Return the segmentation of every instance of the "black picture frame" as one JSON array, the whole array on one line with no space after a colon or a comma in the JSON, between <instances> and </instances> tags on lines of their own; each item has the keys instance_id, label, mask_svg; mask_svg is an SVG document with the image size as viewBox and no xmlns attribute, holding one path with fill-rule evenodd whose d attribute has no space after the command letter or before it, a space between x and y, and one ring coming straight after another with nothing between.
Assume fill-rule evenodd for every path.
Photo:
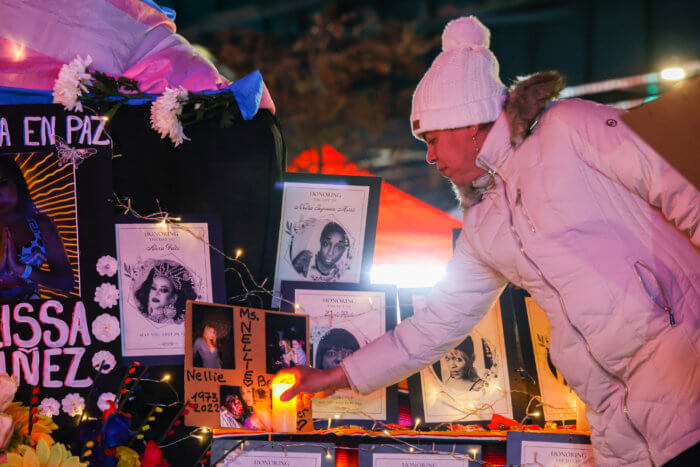
<instances>
[{"instance_id":1,"label":"black picture frame","mask_svg":"<svg viewBox=\"0 0 700 467\"><path fill-rule=\"evenodd\" d=\"M226 435L213 437L211 448L211 465L223 466L227 467L233 465L259 465L252 462L241 462L246 459L236 458L236 462L226 463L225 458L231 453L240 448L245 453L269 453L269 455L256 457L265 461L265 465L278 465L272 463L274 458L283 455L284 465L307 466L303 459L294 459L294 453L317 453L321 455L320 464L307 464L319 467L335 467L335 445L331 443L317 442L306 444L293 441L271 441L238 439Z\"/></svg>"},{"instance_id":2,"label":"black picture frame","mask_svg":"<svg viewBox=\"0 0 700 467\"><path fill-rule=\"evenodd\" d=\"M385 444L381 445L369 444L359 444L358 465L365 467L375 467L377 458L387 454L394 455L400 454L403 458L389 460L390 465L397 465L393 463L399 461L404 465L441 465L445 465L445 461L449 459L451 467L461 460L464 467L478 467L482 465L482 449L481 445L467 443L456 441L452 443L432 443L428 445L421 445L420 441L410 441L410 446L403 444ZM429 456L440 456L440 458L425 459ZM421 453L422 448L427 453ZM415 445L412 452L409 450Z\"/></svg>"},{"instance_id":3,"label":"black picture frame","mask_svg":"<svg viewBox=\"0 0 700 467\"><path fill-rule=\"evenodd\" d=\"M331 283L322 283L291 281L282 281L281 297L282 301L280 311L291 313L295 312L296 294L297 290L324 291L332 295L334 291L340 294L347 292L354 292L383 293L385 297L385 332L392 330L397 325L396 290L395 285L378 285ZM386 419L380 421L387 423L398 423L398 385L394 384L385 388L386 394ZM357 425L369 428L374 427L374 421L366 419L360 419L342 418L342 423ZM314 425L316 429L326 428L328 418L314 418ZM309 353L312 365L315 358L313 346L310 342ZM309 326L312 330L312 319L309 315ZM302 313L309 313L301 309Z\"/></svg>"},{"instance_id":4,"label":"black picture frame","mask_svg":"<svg viewBox=\"0 0 700 467\"><path fill-rule=\"evenodd\" d=\"M213 214L180 214L170 213L173 217L177 217L181 220L173 224L181 224L202 223L207 224L208 238L204 246L209 252L210 277L212 288L212 303L226 303L226 291L223 256L214 250L221 250L223 242L220 216ZM153 366L174 365L181 365L184 361L184 345L181 353L170 353L166 355L151 355L147 354L131 355L124 355L125 346L124 341L124 331L121 336L122 346L122 360L125 365L134 360ZM154 221L145 220L123 215L115 216L114 228L115 236L115 250L117 259L119 260L119 249L117 231L119 225L155 225ZM120 319L122 330L126 331L124 307L125 302L124 297L126 290L121 283L122 271L122 265L120 260L118 275L120 294Z\"/></svg>"},{"instance_id":5,"label":"black picture frame","mask_svg":"<svg viewBox=\"0 0 700 467\"><path fill-rule=\"evenodd\" d=\"M521 370L522 359L516 336L517 330L512 307L509 302L511 298L510 292L507 287L499 298L499 312L500 326L503 333L503 347L510 393L510 403L514 419L519 421L525 417L525 411L529 398L519 392L536 388L530 387L525 388ZM469 420L448 420L437 422L426 422L425 410L423 400L423 390L420 372L408 377L409 396L413 420L421 419L421 426L435 428L452 422L467 424L476 424L486 427L491 419ZM402 288L398 290L399 308L402 321L414 315L413 300L415 296L426 296L432 288Z\"/></svg>"},{"instance_id":6,"label":"black picture frame","mask_svg":"<svg viewBox=\"0 0 700 467\"><path fill-rule=\"evenodd\" d=\"M524 442L536 442L553 444L589 446L590 454L583 459L584 463L578 458L567 457L566 460L577 466L586 467L594 467L593 452L589 436L563 433L548 433L526 432L509 431L507 435L506 448L506 463L509 465L533 465L529 461L522 459L522 446ZM546 463L548 459L542 459L545 464L538 465L551 465Z\"/></svg>"},{"instance_id":7,"label":"black picture frame","mask_svg":"<svg viewBox=\"0 0 700 467\"><path fill-rule=\"evenodd\" d=\"M275 270L274 290L279 293L281 281L286 280L316 282L325 282L356 283L369 282L369 276L373 260L381 186L381 181L380 177L293 173L284 173L284 180L280 187L282 192L282 198ZM330 223L330 219L337 220L341 224L339 213L333 214L333 211L313 210L316 206L309 206L309 211L299 213L298 217L289 213L295 209L289 206L292 201L287 191L289 183L300 184L308 184L310 191L316 185L322 185L325 189L340 193L345 190L341 187L368 187L366 211L362 220L364 224L364 232L353 232L355 237L362 235L360 270L356 280L350 280L346 277L339 277L337 281L328 279L316 280L303 278L308 277L309 263L315 261L313 256L308 254L306 260L292 265L295 274L289 273L283 269L289 269L289 263L296 263L297 254L293 259L292 245L294 241L294 236L292 232L296 224L290 223L290 219L304 219L321 220L319 226L324 222ZM356 217L349 214L342 213L342 217ZM279 306L278 300L273 300L273 306ZM357 264L355 259L352 263L355 270ZM342 225L343 231L347 230L348 226ZM315 228L308 231L315 232L319 229ZM291 258L285 259L286 254Z\"/></svg>"}]
</instances>

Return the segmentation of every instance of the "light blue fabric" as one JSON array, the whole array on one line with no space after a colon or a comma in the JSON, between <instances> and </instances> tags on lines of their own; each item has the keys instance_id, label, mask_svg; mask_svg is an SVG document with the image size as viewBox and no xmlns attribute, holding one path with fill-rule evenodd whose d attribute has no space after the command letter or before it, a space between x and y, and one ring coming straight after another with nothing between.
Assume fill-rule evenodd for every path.
<instances>
[{"instance_id":1,"label":"light blue fabric","mask_svg":"<svg viewBox=\"0 0 700 467\"><path fill-rule=\"evenodd\" d=\"M175 21L176 13L174 9L158 5L154 0L140 0L150 6L159 11L169 18L170 20Z\"/></svg>"},{"instance_id":2,"label":"light blue fabric","mask_svg":"<svg viewBox=\"0 0 700 467\"><path fill-rule=\"evenodd\" d=\"M257 70L252 73L236 81L224 89L204 91L195 94L201 94L210 95L224 92L230 92L234 95L244 120L251 120L258 111L263 91L263 80L260 72ZM52 91L44 90L37 90L9 87L0 87L0 105L33 104L49 104L53 102ZM125 103L131 105L140 105L145 104L156 99L159 95L154 95L149 98L131 99Z\"/></svg>"},{"instance_id":3,"label":"light blue fabric","mask_svg":"<svg viewBox=\"0 0 700 467\"><path fill-rule=\"evenodd\" d=\"M260 72L257 70L251 74L236 81L227 88L231 90L238 104L244 120L251 120L257 112L263 92L263 81Z\"/></svg>"}]
</instances>

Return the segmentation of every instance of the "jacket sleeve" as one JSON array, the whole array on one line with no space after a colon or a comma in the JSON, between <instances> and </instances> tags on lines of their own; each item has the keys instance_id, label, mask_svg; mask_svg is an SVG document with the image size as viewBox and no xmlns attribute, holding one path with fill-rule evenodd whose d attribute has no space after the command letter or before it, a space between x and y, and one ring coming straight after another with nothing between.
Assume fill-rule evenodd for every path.
<instances>
[{"instance_id":1,"label":"jacket sleeve","mask_svg":"<svg viewBox=\"0 0 700 467\"><path fill-rule=\"evenodd\" d=\"M688 234L694 247L700 246L700 234L697 227L700 220L700 192L672 166L622 121L623 110L578 100L569 104L569 111L565 111L576 140L578 154L587 164L607 177L619 183L655 207L659 208L667 220L674 223L678 229ZM583 125L579 124L583 118Z\"/></svg>"},{"instance_id":2,"label":"jacket sleeve","mask_svg":"<svg viewBox=\"0 0 700 467\"><path fill-rule=\"evenodd\" d=\"M506 283L506 279L474 257L466 240L461 235L457 241L454 255L447 267L446 276L429 292L426 309L416 311L414 315L400 323L394 330L388 332L345 359L341 364L353 389L364 395L408 377L438 359L464 339L489 310Z\"/></svg>"}]
</instances>

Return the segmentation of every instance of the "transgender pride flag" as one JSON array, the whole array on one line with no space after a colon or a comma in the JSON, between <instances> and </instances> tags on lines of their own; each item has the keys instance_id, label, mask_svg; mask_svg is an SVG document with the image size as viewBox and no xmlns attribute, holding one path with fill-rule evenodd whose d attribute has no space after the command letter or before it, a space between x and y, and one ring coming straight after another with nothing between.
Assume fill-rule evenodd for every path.
<instances>
[{"instance_id":1,"label":"transgender pride flag","mask_svg":"<svg viewBox=\"0 0 700 467\"><path fill-rule=\"evenodd\" d=\"M212 64L200 54L181 36L175 33L174 11L159 6L152 0L0 0L0 87L22 90L50 91L62 65L71 61L77 56L91 56L96 69L114 76L124 76L138 80L142 91L159 95L168 87L182 86L191 91L214 91L227 89L231 83L220 75ZM274 105L264 85L260 79L259 106L274 111Z\"/></svg>"}]
</instances>

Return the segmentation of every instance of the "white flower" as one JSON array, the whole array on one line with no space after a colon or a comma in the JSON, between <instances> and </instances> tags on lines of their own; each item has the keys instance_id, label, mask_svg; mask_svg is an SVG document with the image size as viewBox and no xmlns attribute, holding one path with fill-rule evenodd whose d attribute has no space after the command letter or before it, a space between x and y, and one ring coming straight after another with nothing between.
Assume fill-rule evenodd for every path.
<instances>
[{"instance_id":1,"label":"white flower","mask_svg":"<svg viewBox=\"0 0 700 467\"><path fill-rule=\"evenodd\" d=\"M92 333L97 339L103 342L111 342L119 336L120 332L120 324L117 318L107 313L104 313L95 318L92 324Z\"/></svg>"},{"instance_id":2,"label":"white flower","mask_svg":"<svg viewBox=\"0 0 700 467\"><path fill-rule=\"evenodd\" d=\"M181 86L175 89L166 87L165 92L152 103L150 119L152 128L160 134L162 138L169 137L176 146L180 144L185 140L191 140L184 134L182 125L179 118L182 112L183 104L187 101L188 95L188 91Z\"/></svg>"},{"instance_id":3,"label":"white flower","mask_svg":"<svg viewBox=\"0 0 700 467\"><path fill-rule=\"evenodd\" d=\"M118 268L118 264L116 259L111 256L107 255L99 258L96 265L96 269L98 273L102 276L113 277L117 272Z\"/></svg>"},{"instance_id":4,"label":"white flower","mask_svg":"<svg viewBox=\"0 0 700 467\"><path fill-rule=\"evenodd\" d=\"M39 406L41 410L41 414L46 416L51 417L57 416L60 412L61 405L56 399L51 397L47 397L42 400Z\"/></svg>"},{"instance_id":5,"label":"white flower","mask_svg":"<svg viewBox=\"0 0 700 467\"><path fill-rule=\"evenodd\" d=\"M92 84L93 80L89 72L88 67L92 62L92 58L88 55L86 59L83 59L79 56L69 63L62 66L57 79L54 84L53 93L53 102L63 105L65 109L72 111L75 109L80 112L84 111L79 100L83 93L88 93L87 85Z\"/></svg>"},{"instance_id":6,"label":"white flower","mask_svg":"<svg viewBox=\"0 0 700 467\"><path fill-rule=\"evenodd\" d=\"M85 406L85 402L84 398L77 393L68 393L63 399L61 404L64 412L72 417L78 415L82 413Z\"/></svg>"},{"instance_id":7,"label":"white flower","mask_svg":"<svg viewBox=\"0 0 700 467\"><path fill-rule=\"evenodd\" d=\"M101 373L106 374L115 368L116 364L116 360L114 356L111 352L105 350L101 350L94 354L92 358L92 365L96 370L101 367ZM93 331L94 334L94 328Z\"/></svg>"},{"instance_id":8,"label":"white flower","mask_svg":"<svg viewBox=\"0 0 700 467\"><path fill-rule=\"evenodd\" d=\"M102 309L106 309L110 308L114 306L118 303L119 296L119 292L116 286L112 284L108 283L103 283L96 288L95 292L94 301L98 303Z\"/></svg>"},{"instance_id":9,"label":"white flower","mask_svg":"<svg viewBox=\"0 0 700 467\"><path fill-rule=\"evenodd\" d=\"M102 393L98 399L97 403L97 407L102 411L103 411L109 408L109 404L108 401L116 401L116 396L114 393L107 392L103 393Z\"/></svg>"}]
</instances>

